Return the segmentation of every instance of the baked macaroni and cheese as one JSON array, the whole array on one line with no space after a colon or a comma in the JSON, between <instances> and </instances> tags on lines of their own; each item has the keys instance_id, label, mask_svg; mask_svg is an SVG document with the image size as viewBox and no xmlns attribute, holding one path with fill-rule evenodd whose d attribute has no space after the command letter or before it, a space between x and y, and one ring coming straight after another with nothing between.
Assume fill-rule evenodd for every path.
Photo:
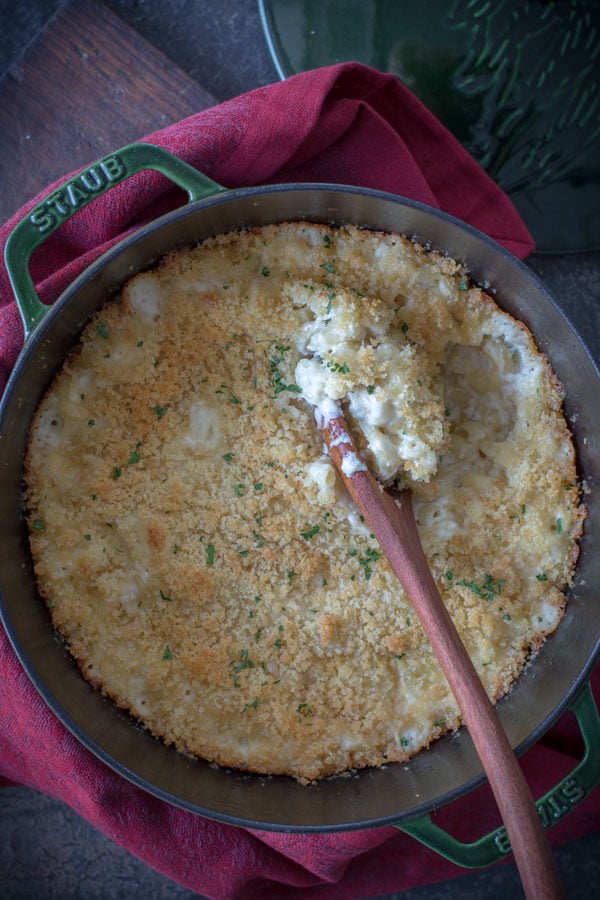
<instances>
[{"instance_id":1,"label":"baked macaroni and cheese","mask_svg":"<svg viewBox=\"0 0 600 900\"><path fill-rule=\"evenodd\" d=\"M85 678L142 722L154 734L183 752L238 769L311 780L356 768L405 760L460 723L458 709L418 620L372 535L349 499L328 455L313 416L313 404L341 403L367 462L382 483L411 487L423 545L443 598L492 700L502 697L563 615L583 517L572 442L562 411L561 388L528 331L471 282L460 264L399 235L297 222L256 228L211 238L195 248L171 253L154 269L136 276L95 315L41 403L31 429L26 464L26 488L31 546L40 593Z\"/></svg>"}]
</instances>

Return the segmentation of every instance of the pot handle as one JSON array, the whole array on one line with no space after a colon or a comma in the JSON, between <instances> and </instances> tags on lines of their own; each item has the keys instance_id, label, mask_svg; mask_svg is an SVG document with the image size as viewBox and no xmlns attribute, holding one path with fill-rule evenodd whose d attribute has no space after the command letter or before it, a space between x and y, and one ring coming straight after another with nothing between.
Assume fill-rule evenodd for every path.
<instances>
[{"instance_id":1,"label":"pot handle","mask_svg":"<svg viewBox=\"0 0 600 900\"><path fill-rule=\"evenodd\" d=\"M26 338L45 316L49 308L38 297L29 269L31 255L43 241L78 211L122 181L145 169L157 170L187 192L190 202L201 200L226 189L161 147L146 143L139 143L126 146L78 173L39 203L11 232L5 246L5 263L23 322Z\"/></svg>"},{"instance_id":2,"label":"pot handle","mask_svg":"<svg viewBox=\"0 0 600 900\"><path fill-rule=\"evenodd\" d=\"M572 771L535 803L545 829L549 828L561 820L600 784L600 717L588 682L568 707L576 716L585 744L584 757ZM467 868L483 868L506 858L510 854L511 849L506 830L502 827L471 843L463 843L432 822L430 814L408 823L399 823L394 826L404 831L455 864Z\"/></svg>"}]
</instances>

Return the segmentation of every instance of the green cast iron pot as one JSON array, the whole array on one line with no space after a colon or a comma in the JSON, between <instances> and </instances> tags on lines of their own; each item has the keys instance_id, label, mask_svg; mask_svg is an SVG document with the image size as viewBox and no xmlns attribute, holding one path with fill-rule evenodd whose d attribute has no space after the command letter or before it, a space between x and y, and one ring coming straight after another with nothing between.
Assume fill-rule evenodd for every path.
<instances>
[{"instance_id":1,"label":"green cast iron pot","mask_svg":"<svg viewBox=\"0 0 600 900\"><path fill-rule=\"evenodd\" d=\"M567 391L566 413L572 424L588 511L577 574L562 625L532 660L510 694L498 704L498 713L513 747L519 755L534 744L568 707L576 714L586 745L585 755L572 772L537 802L545 826L560 820L595 788L600 780L600 724L588 681L600 649L600 616L595 588L600 582L599 522L600 438L600 375L573 329L537 278L502 247L464 223L416 202L372 190L336 185L280 185L228 191L161 149L143 143L124 148L72 179L61 189L59 200L41 203L13 231L6 246L6 263L25 326L26 340L0 406L0 545L3 551L0 578L0 615L19 659L44 700L81 743L114 770L151 794L194 813L227 823L267 830L307 832L336 831L391 825L404 829L461 866L476 867L490 864L510 852L503 827L469 844L460 843L433 824L430 812L473 789L484 780L481 764L465 729L441 739L407 763L366 770L304 786L287 777L263 777L231 771L185 757L153 737L86 682L51 626L49 615L36 590L28 545L22 493L22 465L29 423L48 384L62 364L91 314L129 278L175 248L191 245L208 236L241 227L298 219L332 223L347 223L410 235L467 263L474 281L491 285L501 306L528 324ZM29 271L30 254L72 213L126 178L147 168L160 171L188 193L190 202L124 239L90 266L49 309L39 301Z\"/></svg>"}]
</instances>

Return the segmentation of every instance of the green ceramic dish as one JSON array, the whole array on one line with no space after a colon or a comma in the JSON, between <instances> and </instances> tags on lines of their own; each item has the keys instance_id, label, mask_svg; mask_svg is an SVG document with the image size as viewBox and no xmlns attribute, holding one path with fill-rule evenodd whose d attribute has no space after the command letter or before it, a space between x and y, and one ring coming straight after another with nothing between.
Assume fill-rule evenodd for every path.
<instances>
[{"instance_id":1,"label":"green ceramic dish","mask_svg":"<svg viewBox=\"0 0 600 900\"><path fill-rule=\"evenodd\" d=\"M495 0L419 0L259 0L260 14L271 54L281 79L305 70L344 61L358 61L397 75L452 132L479 163L510 196L542 252L570 252L600 248L600 4L597 0L565 0L558 2Z\"/></svg>"}]
</instances>

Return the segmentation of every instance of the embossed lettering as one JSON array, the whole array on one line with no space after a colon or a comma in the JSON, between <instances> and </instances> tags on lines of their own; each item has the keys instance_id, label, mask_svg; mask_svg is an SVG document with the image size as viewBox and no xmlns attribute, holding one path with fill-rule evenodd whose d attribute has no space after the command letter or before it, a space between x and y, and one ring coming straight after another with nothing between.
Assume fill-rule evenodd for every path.
<instances>
[{"instance_id":1,"label":"embossed lettering","mask_svg":"<svg viewBox=\"0 0 600 900\"><path fill-rule=\"evenodd\" d=\"M494 842L499 851L505 855L511 852L511 847L509 839L506 830L502 828L495 833L494 838Z\"/></svg>"},{"instance_id":2,"label":"embossed lettering","mask_svg":"<svg viewBox=\"0 0 600 900\"><path fill-rule=\"evenodd\" d=\"M125 173L125 167L119 157L114 156L104 159L100 164L101 167L109 181L115 181L122 177Z\"/></svg>"},{"instance_id":3,"label":"embossed lettering","mask_svg":"<svg viewBox=\"0 0 600 900\"><path fill-rule=\"evenodd\" d=\"M569 812L570 808L574 806L585 797L585 790L576 780L571 778L566 781L561 787L556 789L551 793L536 804L543 826L547 828L564 817Z\"/></svg>"},{"instance_id":4,"label":"embossed lettering","mask_svg":"<svg viewBox=\"0 0 600 900\"><path fill-rule=\"evenodd\" d=\"M557 793L547 798L547 803L550 809L552 817L556 820L560 819L569 811L569 806L560 795L560 793Z\"/></svg>"},{"instance_id":5,"label":"embossed lettering","mask_svg":"<svg viewBox=\"0 0 600 900\"><path fill-rule=\"evenodd\" d=\"M68 214L69 210L64 201L64 197L59 190L49 196L45 201L47 206L54 209L60 216L65 216Z\"/></svg>"},{"instance_id":6,"label":"embossed lettering","mask_svg":"<svg viewBox=\"0 0 600 900\"><path fill-rule=\"evenodd\" d=\"M42 234L46 233L54 228L69 216L72 212L85 205L90 199L90 195L102 190L111 182L116 182L124 177L127 173L126 167L118 156L112 156L91 167L83 172L63 188L56 191L52 194L37 208L33 211L29 218L30 223Z\"/></svg>"},{"instance_id":7,"label":"embossed lettering","mask_svg":"<svg viewBox=\"0 0 600 900\"><path fill-rule=\"evenodd\" d=\"M54 226L56 222L56 220L54 216L43 208L37 208L31 213L29 220L34 227L38 229L39 232L43 234Z\"/></svg>"},{"instance_id":8,"label":"embossed lettering","mask_svg":"<svg viewBox=\"0 0 600 900\"><path fill-rule=\"evenodd\" d=\"M583 799L585 795L585 789L574 779L569 779L564 784L562 788L562 795L574 805Z\"/></svg>"},{"instance_id":9,"label":"embossed lettering","mask_svg":"<svg viewBox=\"0 0 600 900\"><path fill-rule=\"evenodd\" d=\"M545 829L550 827L552 823L544 806L540 801L536 805L542 824Z\"/></svg>"},{"instance_id":10,"label":"embossed lettering","mask_svg":"<svg viewBox=\"0 0 600 900\"><path fill-rule=\"evenodd\" d=\"M67 186L66 191L67 197L71 205L74 209L83 204L89 199L89 193L73 183Z\"/></svg>"},{"instance_id":11,"label":"embossed lettering","mask_svg":"<svg viewBox=\"0 0 600 900\"><path fill-rule=\"evenodd\" d=\"M585 789L575 779L569 778L561 787L556 789L546 797L536 803L537 808L543 827L547 829L565 816L570 810L574 806L584 798L586 794ZM498 850L503 854L508 854L511 850L510 842L505 829L501 827L494 835L493 840Z\"/></svg>"},{"instance_id":12,"label":"embossed lettering","mask_svg":"<svg viewBox=\"0 0 600 900\"><path fill-rule=\"evenodd\" d=\"M94 192L101 189L105 184L105 180L98 168L94 166L84 172L80 176L80 180L84 188L90 192Z\"/></svg>"}]
</instances>

